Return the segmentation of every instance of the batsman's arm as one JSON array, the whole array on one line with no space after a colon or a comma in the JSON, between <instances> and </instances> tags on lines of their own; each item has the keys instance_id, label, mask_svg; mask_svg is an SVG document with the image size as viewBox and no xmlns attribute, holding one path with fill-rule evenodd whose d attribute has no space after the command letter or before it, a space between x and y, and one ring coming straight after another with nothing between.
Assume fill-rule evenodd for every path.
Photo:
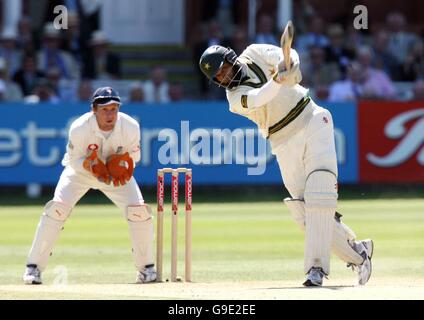
<instances>
[{"instance_id":1,"label":"batsman's arm","mask_svg":"<svg viewBox=\"0 0 424 320\"><path fill-rule=\"evenodd\" d=\"M270 102L278 93L281 85L272 79L271 79L260 88L250 89L247 87L243 87L238 89L234 91L227 91L227 98L229 102L231 111L241 114L247 114L254 111Z\"/></svg>"}]
</instances>

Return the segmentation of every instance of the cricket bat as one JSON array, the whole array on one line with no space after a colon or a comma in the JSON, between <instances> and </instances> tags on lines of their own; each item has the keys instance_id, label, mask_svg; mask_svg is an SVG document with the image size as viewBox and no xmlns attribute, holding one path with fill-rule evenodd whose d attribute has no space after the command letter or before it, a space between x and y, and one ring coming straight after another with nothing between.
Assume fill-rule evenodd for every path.
<instances>
[{"instance_id":1,"label":"cricket bat","mask_svg":"<svg viewBox=\"0 0 424 320\"><path fill-rule=\"evenodd\" d=\"M291 20L290 19L287 23L281 36L280 43L283 53L285 66L287 71L289 71L291 67L290 51L293 39L294 33L294 28L293 24Z\"/></svg>"}]
</instances>

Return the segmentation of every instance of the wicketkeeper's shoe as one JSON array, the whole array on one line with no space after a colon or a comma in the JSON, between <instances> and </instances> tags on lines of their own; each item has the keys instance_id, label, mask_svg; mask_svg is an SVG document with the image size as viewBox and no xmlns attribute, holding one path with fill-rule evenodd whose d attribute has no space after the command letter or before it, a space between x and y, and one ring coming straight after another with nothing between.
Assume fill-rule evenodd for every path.
<instances>
[{"instance_id":1,"label":"wicketkeeper's shoe","mask_svg":"<svg viewBox=\"0 0 424 320\"><path fill-rule=\"evenodd\" d=\"M140 283L146 283L155 282L157 277L157 274L154 268L154 264L150 264L152 265L146 265L144 269L141 271L137 271L136 279L136 283L142 284Z\"/></svg>"},{"instance_id":2,"label":"wicketkeeper's shoe","mask_svg":"<svg viewBox=\"0 0 424 320\"><path fill-rule=\"evenodd\" d=\"M23 280L25 284L42 284L41 276L41 272L35 264L28 264L26 267L26 268L25 272L23 276Z\"/></svg>"},{"instance_id":3,"label":"wicketkeeper's shoe","mask_svg":"<svg viewBox=\"0 0 424 320\"><path fill-rule=\"evenodd\" d=\"M323 277L326 275L321 267L312 267L309 271L307 275L306 281L303 284L304 286L309 287L318 286L322 286L323 281Z\"/></svg>"}]
</instances>

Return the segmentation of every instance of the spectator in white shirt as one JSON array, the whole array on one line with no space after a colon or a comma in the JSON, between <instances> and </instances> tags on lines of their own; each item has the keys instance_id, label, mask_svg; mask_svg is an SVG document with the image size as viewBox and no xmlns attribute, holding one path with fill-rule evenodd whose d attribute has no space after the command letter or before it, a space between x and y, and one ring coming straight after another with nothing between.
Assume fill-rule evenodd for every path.
<instances>
[{"instance_id":1,"label":"spectator in white shirt","mask_svg":"<svg viewBox=\"0 0 424 320\"><path fill-rule=\"evenodd\" d=\"M166 70L159 66L157 66L152 69L149 80L145 82L144 87L145 101L149 103L166 103L170 101L169 94L169 84L167 78Z\"/></svg>"},{"instance_id":2,"label":"spectator in white shirt","mask_svg":"<svg viewBox=\"0 0 424 320\"><path fill-rule=\"evenodd\" d=\"M12 78L15 73L19 70L21 64L22 56L22 52L17 46L17 35L15 31L11 29L6 29L1 33L0 44L0 56L5 60L7 68L7 74L8 78Z\"/></svg>"},{"instance_id":3,"label":"spectator in white shirt","mask_svg":"<svg viewBox=\"0 0 424 320\"><path fill-rule=\"evenodd\" d=\"M10 80L7 74L7 67L6 62L4 58L0 57L0 85L2 89L1 92L1 98L0 100L3 101L14 102L22 100L23 96L22 92L18 84Z\"/></svg>"},{"instance_id":4,"label":"spectator in white shirt","mask_svg":"<svg viewBox=\"0 0 424 320\"><path fill-rule=\"evenodd\" d=\"M358 62L354 61L348 65L347 70L347 78L344 80L337 81L332 84L329 89L329 95L328 100L334 102L339 102L356 101L362 97L363 91L363 84L365 79L363 70Z\"/></svg>"}]
</instances>

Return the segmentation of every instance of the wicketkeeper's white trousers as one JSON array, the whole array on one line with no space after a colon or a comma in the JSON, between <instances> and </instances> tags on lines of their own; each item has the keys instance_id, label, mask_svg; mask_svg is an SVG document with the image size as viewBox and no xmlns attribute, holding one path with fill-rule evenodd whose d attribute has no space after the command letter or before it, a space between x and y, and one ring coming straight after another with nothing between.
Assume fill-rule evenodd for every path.
<instances>
[{"instance_id":1,"label":"wicketkeeper's white trousers","mask_svg":"<svg viewBox=\"0 0 424 320\"><path fill-rule=\"evenodd\" d=\"M66 167L61 175L54 194L53 200L48 203L38 225L36 234L30 251L28 257L27 264L36 264L42 272L45 269L50 255L68 216L72 209L82 197L89 189L98 189L102 192L116 205L122 210L123 215L128 221L129 229L133 250L133 257L136 268L142 272L145 266L153 264L153 217L145 215L150 211L145 210L143 196L133 176L124 186L115 187L113 184L107 185L90 176L77 172L70 167ZM138 217L143 217L135 221L129 212L128 207L131 207L132 213L135 211L139 212Z\"/></svg>"},{"instance_id":2,"label":"wicketkeeper's white trousers","mask_svg":"<svg viewBox=\"0 0 424 320\"><path fill-rule=\"evenodd\" d=\"M115 187L112 182L109 186L99 181L94 177L88 176L75 171L71 167L66 167L62 173L56 188L55 191L53 201L64 203L73 208L76 204L89 189L98 189L103 193L116 205L125 213L126 207L143 204L144 202L141 192L134 177L123 186Z\"/></svg>"}]
</instances>

